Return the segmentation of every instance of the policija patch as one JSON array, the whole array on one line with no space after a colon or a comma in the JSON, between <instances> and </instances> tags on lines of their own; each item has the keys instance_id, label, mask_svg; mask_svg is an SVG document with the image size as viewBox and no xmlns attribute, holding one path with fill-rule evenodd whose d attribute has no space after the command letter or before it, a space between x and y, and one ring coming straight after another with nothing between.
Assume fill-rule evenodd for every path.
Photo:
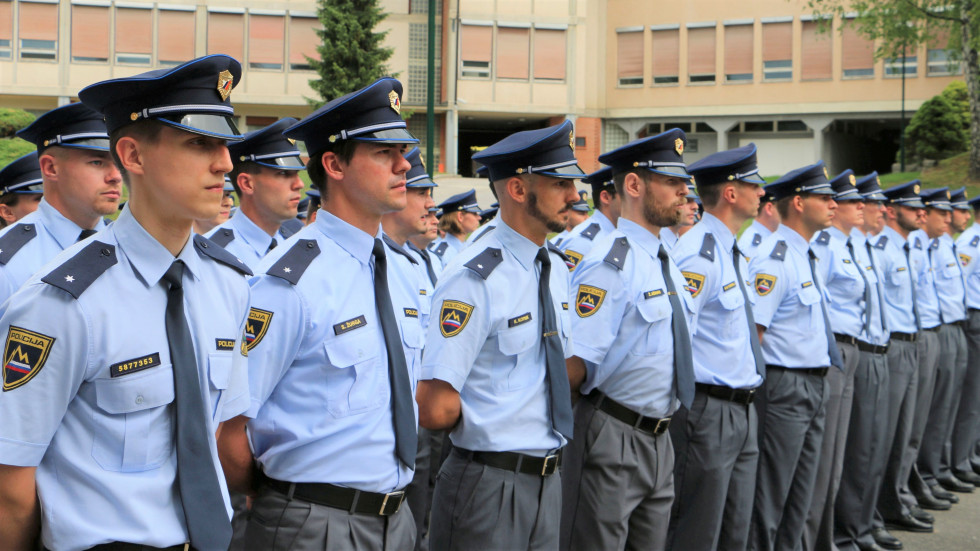
<instances>
[{"instance_id":1,"label":"policija patch","mask_svg":"<svg viewBox=\"0 0 980 551\"><path fill-rule=\"evenodd\" d=\"M442 306L440 316L440 331L444 337L452 337L458 334L462 331L469 319L474 307L461 301L444 300Z\"/></svg>"},{"instance_id":2,"label":"policija patch","mask_svg":"<svg viewBox=\"0 0 980 551\"><path fill-rule=\"evenodd\" d=\"M576 300L575 310L578 316L583 318L588 317L597 312L601 305L606 294L606 290L597 287L585 285L580 285L577 293Z\"/></svg>"},{"instance_id":3,"label":"policija patch","mask_svg":"<svg viewBox=\"0 0 980 551\"><path fill-rule=\"evenodd\" d=\"M263 310L251 307L246 325L245 334L245 355L260 343L266 333L273 316L273 312Z\"/></svg>"},{"instance_id":4,"label":"policija patch","mask_svg":"<svg viewBox=\"0 0 980 551\"><path fill-rule=\"evenodd\" d=\"M571 263L570 267L570 271L574 269L582 259L583 255L575 251L571 250L566 250L564 254L567 256Z\"/></svg>"},{"instance_id":5,"label":"policija patch","mask_svg":"<svg viewBox=\"0 0 980 551\"><path fill-rule=\"evenodd\" d=\"M692 297L697 297L701 291L705 280L705 276L697 273L684 271L682 274L686 282L685 289L690 293Z\"/></svg>"},{"instance_id":6,"label":"policija patch","mask_svg":"<svg viewBox=\"0 0 980 551\"><path fill-rule=\"evenodd\" d=\"M3 373L3 392L9 391L24 385L37 375L43 367L47 359L55 338L10 325L5 346Z\"/></svg>"},{"instance_id":7,"label":"policija patch","mask_svg":"<svg viewBox=\"0 0 980 551\"><path fill-rule=\"evenodd\" d=\"M770 293L775 286L776 276L761 273L756 276L754 288L759 296L764 296Z\"/></svg>"}]
</instances>

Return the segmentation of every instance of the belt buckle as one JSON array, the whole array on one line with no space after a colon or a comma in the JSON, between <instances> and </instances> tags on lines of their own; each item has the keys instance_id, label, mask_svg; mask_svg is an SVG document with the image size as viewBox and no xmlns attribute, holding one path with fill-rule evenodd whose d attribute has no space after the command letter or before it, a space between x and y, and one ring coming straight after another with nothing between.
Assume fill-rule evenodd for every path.
<instances>
[{"instance_id":1,"label":"belt buckle","mask_svg":"<svg viewBox=\"0 0 980 551\"><path fill-rule=\"evenodd\" d=\"M400 506L404 499L405 493L404 489L399 491L391 492L386 494L382 502L381 507L378 513L381 516L388 516L396 513L400 510ZM394 511L388 512L386 511L389 501L392 498L398 499L397 500Z\"/></svg>"},{"instance_id":2,"label":"belt buckle","mask_svg":"<svg viewBox=\"0 0 980 551\"><path fill-rule=\"evenodd\" d=\"M541 474L542 477L549 476L557 471L558 464L558 460L559 456L556 454L554 454L544 457Z\"/></svg>"},{"instance_id":3,"label":"belt buckle","mask_svg":"<svg viewBox=\"0 0 980 551\"><path fill-rule=\"evenodd\" d=\"M669 417L659 419L654 429L654 434L661 434L666 431L668 426L671 418Z\"/></svg>"},{"instance_id":4,"label":"belt buckle","mask_svg":"<svg viewBox=\"0 0 980 551\"><path fill-rule=\"evenodd\" d=\"M750 404L753 400L756 391L755 387L750 389L745 389L745 393L743 401L746 405Z\"/></svg>"}]
</instances>

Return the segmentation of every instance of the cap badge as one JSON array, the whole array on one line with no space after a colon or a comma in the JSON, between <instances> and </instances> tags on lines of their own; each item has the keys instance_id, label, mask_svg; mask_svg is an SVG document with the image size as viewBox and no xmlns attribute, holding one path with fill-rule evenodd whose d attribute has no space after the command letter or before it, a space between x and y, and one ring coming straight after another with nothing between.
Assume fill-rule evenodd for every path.
<instances>
[{"instance_id":1,"label":"cap badge","mask_svg":"<svg viewBox=\"0 0 980 551\"><path fill-rule=\"evenodd\" d=\"M227 70L222 70L218 76L217 91L224 102L230 97L233 86L234 77L231 72Z\"/></svg>"},{"instance_id":2,"label":"cap badge","mask_svg":"<svg viewBox=\"0 0 980 551\"><path fill-rule=\"evenodd\" d=\"M826 166L823 167L823 172L826 178L829 179L829 172Z\"/></svg>"},{"instance_id":3,"label":"cap badge","mask_svg":"<svg viewBox=\"0 0 980 551\"><path fill-rule=\"evenodd\" d=\"M295 145L296 144L296 140L292 138L287 138L287 140L291 145Z\"/></svg>"},{"instance_id":4,"label":"cap badge","mask_svg":"<svg viewBox=\"0 0 980 551\"><path fill-rule=\"evenodd\" d=\"M400 99L397 93L393 89L388 95L390 106L396 113L400 114Z\"/></svg>"},{"instance_id":5,"label":"cap badge","mask_svg":"<svg viewBox=\"0 0 980 551\"><path fill-rule=\"evenodd\" d=\"M915 194L919 194L920 192L920 186L919 184L915 184L913 187L913 191Z\"/></svg>"},{"instance_id":6,"label":"cap badge","mask_svg":"<svg viewBox=\"0 0 980 551\"><path fill-rule=\"evenodd\" d=\"M856 185L856 177L852 174L850 175L849 176L849 181L851 185Z\"/></svg>"},{"instance_id":7,"label":"cap badge","mask_svg":"<svg viewBox=\"0 0 980 551\"><path fill-rule=\"evenodd\" d=\"M951 194L948 189L946 192L947 199L951 199Z\"/></svg>"},{"instance_id":8,"label":"cap badge","mask_svg":"<svg viewBox=\"0 0 980 551\"><path fill-rule=\"evenodd\" d=\"M574 132L573 130L569 135L569 147L574 149L575 145L575 141Z\"/></svg>"},{"instance_id":9,"label":"cap badge","mask_svg":"<svg viewBox=\"0 0 980 551\"><path fill-rule=\"evenodd\" d=\"M876 177L876 182L879 187L881 186L880 178L877 175Z\"/></svg>"},{"instance_id":10,"label":"cap badge","mask_svg":"<svg viewBox=\"0 0 980 551\"><path fill-rule=\"evenodd\" d=\"M681 138L677 138L674 142L674 148L676 152L678 155L682 155L684 150L684 142Z\"/></svg>"}]
</instances>

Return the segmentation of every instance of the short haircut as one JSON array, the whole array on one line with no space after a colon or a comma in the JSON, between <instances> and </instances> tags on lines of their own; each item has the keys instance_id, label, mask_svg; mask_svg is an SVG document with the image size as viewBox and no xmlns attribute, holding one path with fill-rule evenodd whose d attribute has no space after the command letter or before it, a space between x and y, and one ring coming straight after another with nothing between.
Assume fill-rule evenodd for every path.
<instances>
[{"instance_id":1,"label":"short haircut","mask_svg":"<svg viewBox=\"0 0 980 551\"><path fill-rule=\"evenodd\" d=\"M733 181L731 182L725 182L702 185L695 183L697 192L703 206L707 208L711 208L716 207L721 198L722 191L727 184L737 184L739 181Z\"/></svg>"},{"instance_id":2,"label":"short haircut","mask_svg":"<svg viewBox=\"0 0 980 551\"><path fill-rule=\"evenodd\" d=\"M243 173L251 175L255 175L261 173L262 166L253 161L244 161L242 162L233 162L233 169L228 175L236 194L240 199L241 195L241 191L238 185L237 180L238 175Z\"/></svg>"},{"instance_id":3,"label":"short haircut","mask_svg":"<svg viewBox=\"0 0 980 551\"><path fill-rule=\"evenodd\" d=\"M778 214L779 213L780 217L784 219L788 217L788 215L790 208L790 203L796 195L790 195L792 196L785 197L778 200L774 201ZM800 196L804 197L806 196L801 194Z\"/></svg>"},{"instance_id":4,"label":"short haircut","mask_svg":"<svg viewBox=\"0 0 980 551\"><path fill-rule=\"evenodd\" d=\"M130 124L126 125L113 131L110 136L110 151L112 159L121 173L124 183L130 184L128 172L124 168L118 155L116 146L119 140L123 137L131 137L141 141L153 144L158 142L160 133L164 127L164 124L151 119L146 119Z\"/></svg>"},{"instance_id":5,"label":"short haircut","mask_svg":"<svg viewBox=\"0 0 980 551\"><path fill-rule=\"evenodd\" d=\"M626 175L630 173L634 173L646 183L651 182L653 173L645 170L630 170L622 172L616 173L615 172L613 182L614 180L613 191L615 193L622 194ZM598 200L594 201L598 206Z\"/></svg>"},{"instance_id":6,"label":"short haircut","mask_svg":"<svg viewBox=\"0 0 980 551\"><path fill-rule=\"evenodd\" d=\"M355 153L358 142L353 140L339 140L331 144L329 144L323 149L310 156L307 166L307 172L310 178L312 184L321 194L324 199L327 195L327 180L325 170L322 164L322 158L323 154L330 152L334 153L343 163L349 164Z\"/></svg>"},{"instance_id":7,"label":"short haircut","mask_svg":"<svg viewBox=\"0 0 980 551\"><path fill-rule=\"evenodd\" d=\"M26 194L10 193L0 195L0 205L6 205L12 208L18 204L20 200ZM0 228L8 226L4 219L0 218Z\"/></svg>"}]
</instances>

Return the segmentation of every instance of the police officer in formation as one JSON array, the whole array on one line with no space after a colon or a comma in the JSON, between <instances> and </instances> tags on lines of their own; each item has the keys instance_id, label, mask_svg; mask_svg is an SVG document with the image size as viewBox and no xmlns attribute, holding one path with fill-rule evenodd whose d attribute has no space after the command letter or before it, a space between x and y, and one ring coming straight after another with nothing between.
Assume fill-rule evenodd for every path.
<instances>
[{"instance_id":1,"label":"police officer in formation","mask_svg":"<svg viewBox=\"0 0 980 551\"><path fill-rule=\"evenodd\" d=\"M931 510L945 510L978 483L980 420L980 224L966 225L980 201L944 188L922 192L918 180L882 191L876 172L859 178L848 169L831 179L823 163L801 167L762 189L754 144L717 153L685 166L683 131L670 130L599 156L605 167L586 177L575 162L571 122L512 135L475 156L499 200L499 215L465 241L480 215L473 190L442 202L447 237L437 241L433 183L400 113L401 83L388 77L325 105L301 121L286 119L241 137L230 98L242 72L237 60L215 54L174 67L92 85L78 93L83 102L52 110L19 133L39 149L0 170L0 216L14 224L0 233L4 350L0 422L0 542L10 549L334 549L901 549L891 530L933 531ZM243 204L238 214L205 237L192 233L193 222L218 218L228 172ZM569 224L569 212L584 209L573 181L591 183L596 211L580 224ZM307 228L293 228L304 168L313 182ZM253 498L234 545L229 490ZM694 180L704 218L681 235L682 211L692 202ZM131 198L111 227L102 218L116 210L123 180ZM561 253L546 236L570 228ZM302 140L312 155L305 167L292 140ZM43 184L43 197L32 215L26 206Z\"/></svg>"}]
</instances>

